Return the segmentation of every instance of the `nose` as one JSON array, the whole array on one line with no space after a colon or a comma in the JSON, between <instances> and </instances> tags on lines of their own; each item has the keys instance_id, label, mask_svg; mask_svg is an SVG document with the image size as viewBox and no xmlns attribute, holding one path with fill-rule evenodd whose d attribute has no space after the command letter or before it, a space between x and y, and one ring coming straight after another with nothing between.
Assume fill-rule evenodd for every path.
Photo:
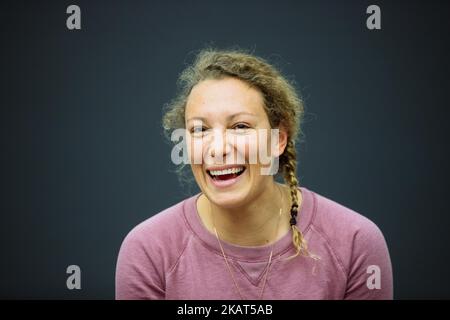
<instances>
[{"instance_id":1,"label":"nose","mask_svg":"<svg viewBox=\"0 0 450 320\"><path fill-rule=\"evenodd\" d=\"M227 139L224 131L219 129L214 129L212 137L210 142L208 145L208 155L213 158L215 163L220 163L226 155L232 151L232 148L230 139Z\"/></svg>"}]
</instances>

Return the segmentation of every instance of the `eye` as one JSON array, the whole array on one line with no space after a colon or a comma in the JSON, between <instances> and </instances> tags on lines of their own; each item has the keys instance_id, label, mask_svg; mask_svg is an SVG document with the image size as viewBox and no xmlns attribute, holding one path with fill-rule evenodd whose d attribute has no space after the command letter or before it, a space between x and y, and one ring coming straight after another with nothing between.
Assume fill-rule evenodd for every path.
<instances>
[{"instance_id":1,"label":"eye","mask_svg":"<svg viewBox=\"0 0 450 320\"><path fill-rule=\"evenodd\" d=\"M204 126L195 126L191 128L190 131L191 134L196 134L198 135L203 133L206 129Z\"/></svg>"},{"instance_id":2,"label":"eye","mask_svg":"<svg viewBox=\"0 0 450 320\"><path fill-rule=\"evenodd\" d=\"M245 130L250 128L249 126L244 123L240 123L236 124L233 128L234 129L241 130Z\"/></svg>"}]
</instances>

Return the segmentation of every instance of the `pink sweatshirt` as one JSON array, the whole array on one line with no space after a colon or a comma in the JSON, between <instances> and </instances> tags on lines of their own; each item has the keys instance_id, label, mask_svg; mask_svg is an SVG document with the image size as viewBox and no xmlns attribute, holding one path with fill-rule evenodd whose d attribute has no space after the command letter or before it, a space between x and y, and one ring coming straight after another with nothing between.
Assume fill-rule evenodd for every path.
<instances>
[{"instance_id":1,"label":"pink sweatshirt","mask_svg":"<svg viewBox=\"0 0 450 320\"><path fill-rule=\"evenodd\" d=\"M289 261L283 259L295 253L290 232L275 243L271 267L267 277L263 299L393 299L392 267L386 242L379 228L368 219L348 208L301 186L303 197L298 216L298 225L307 240L310 252L320 257L318 261L305 257L297 257ZM136 226L125 238L120 249L116 270L116 299L240 299L225 262L216 237L204 227L197 212L196 201L200 193L162 211ZM258 299L272 244L248 248L221 241L239 287L245 299Z\"/></svg>"}]
</instances>

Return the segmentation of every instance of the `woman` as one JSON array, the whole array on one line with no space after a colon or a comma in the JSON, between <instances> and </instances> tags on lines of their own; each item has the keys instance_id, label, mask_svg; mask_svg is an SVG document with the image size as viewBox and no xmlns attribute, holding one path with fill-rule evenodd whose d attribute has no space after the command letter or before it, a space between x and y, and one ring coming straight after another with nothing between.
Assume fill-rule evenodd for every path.
<instances>
[{"instance_id":1,"label":"woman","mask_svg":"<svg viewBox=\"0 0 450 320\"><path fill-rule=\"evenodd\" d=\"M296 171L297 163L295 144L300 128L303 106L293 86L271 65L263 59L243 51L203 49L194 62L180 76L181 92L169 105L163 121L166 132L183 127L186 133L185 142L192 172L201 192L166 209L136 226L123 241L118 258L116 274L116 299L393 299L391 262L383 235L374 223L356 212L299 185ZM271 164L263 163L261 157L255 157L263 147L269 149ZM273 174L264 174L268 166L284 177L285 184L277 182ZM259 135L260 132L272 132L277 129L277 135Z\"/></svg>"}]
</instances>

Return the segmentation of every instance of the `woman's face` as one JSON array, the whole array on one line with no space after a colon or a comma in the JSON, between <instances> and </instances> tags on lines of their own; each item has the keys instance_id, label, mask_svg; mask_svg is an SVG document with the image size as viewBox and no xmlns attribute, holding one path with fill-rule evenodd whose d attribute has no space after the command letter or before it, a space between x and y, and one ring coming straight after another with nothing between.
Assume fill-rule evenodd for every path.
<instances>
[{"instance_id":1,"label":"woman's face","mask_svg":"<svg viewBox=\"0 0 450 320\"><path fill-rule=\"evenodd\" d=\"M197 183L200 188L216 205L227 208L239 207L247 203L262 193L269 183L273 182L273 175L261 174L271 166L269 162L282 153L287 141L285 132L281 129L275 139L271 137L271 128L264 106L263 96L259 91L240 80L229 77L218 80L205 80L194 86L188 98L185 114L186 140L192 170Z\"/></svg>"}]
</instances>

